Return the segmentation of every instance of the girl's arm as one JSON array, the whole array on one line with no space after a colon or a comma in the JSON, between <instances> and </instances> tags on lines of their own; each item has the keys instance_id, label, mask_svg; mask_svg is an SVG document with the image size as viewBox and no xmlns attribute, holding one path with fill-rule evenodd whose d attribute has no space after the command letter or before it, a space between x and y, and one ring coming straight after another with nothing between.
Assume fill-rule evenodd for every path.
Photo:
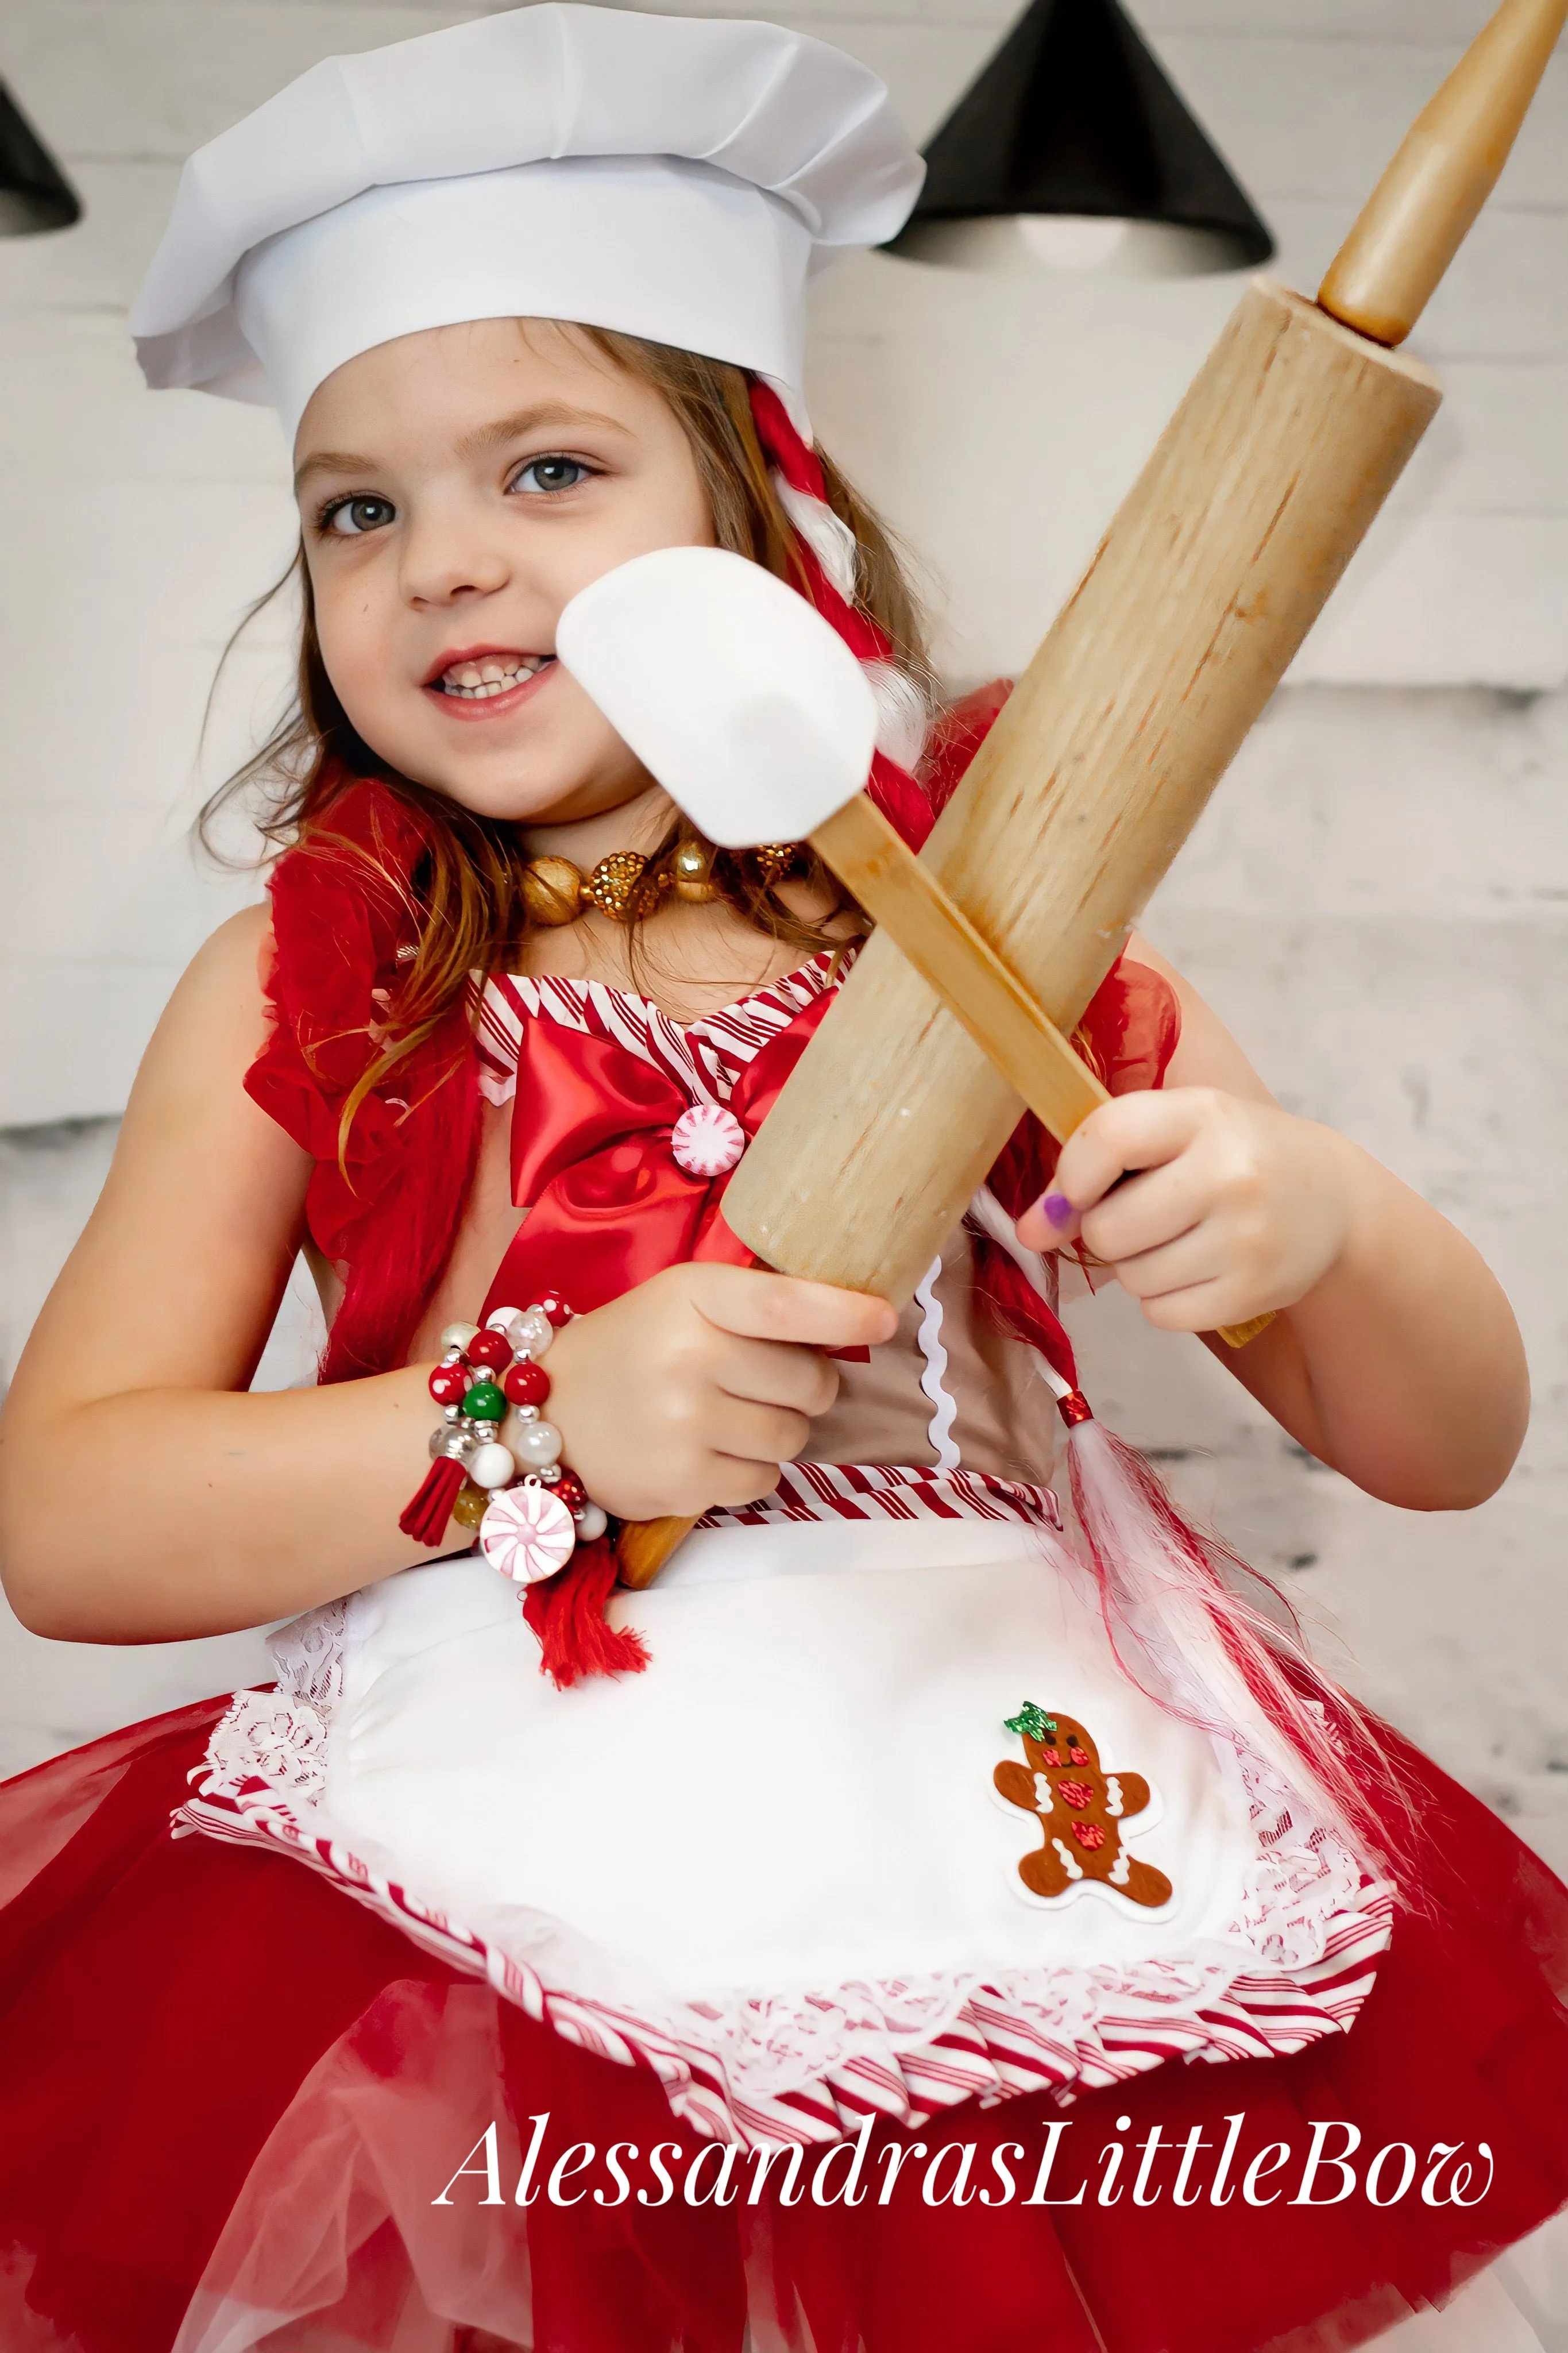
<instances>
[{"instance_id":1,"label":"girl's arm","mask_svg":"<svg viewBox=\"0 0 1568 2353\"><path fill-rule=\"evenodd\" d=\"M1162 1091L1123 1096L1092 1114L1063 1150L1047 1203L1027 1212L1019 1232L1034 1247L1055 1248L1079 1231L1089 1252L1107 1261L1158 1327L1201 1333L1214 1354L1301 1445L1373 1495L1415 1509L1465 1509L1492 1494L1513 1465L1529 1417L1528 1377L1521 1338L1506 1297L1477 1251L1439 1213L1346 1136L1281 1110L1212 1010L1181 976L1135 934L1128 953L1165 976L1181 1000L1182 1034ZM1265 1332L1238 1351L1217 1339L1217 1326L1239 1324L1271 1308L1282 1311ZM1143 1171L1112 1191L1123 1170Z\"/></svg>"},{"instance_id":2,"label":"girl's arm","mask_svg":"<svg viewBox=\"0 0 1568 2353\"><path fill-rule=\"evenodd\" d=\"M289 1616L435 1555L400 1535L397 1516L427 1470L427 1440L437 1416L426 1389L429 1361L372 1378L282 1393L247 1393L301 1238L310 1159L246 1094L242 1081L267 1032L258 961L271 953L267 914L259 908L232 919L205 944L177 987L139 1071L105 1190L30 1336L0 1420L0 1581L17 1617L36 1633L100 1642L165 1641L231 1630ZM676 1268L561 1334L551 1356L568 1458L608 1510L643 1517L752 1500L771 1488L837 1384L817 1350L881 1340L895 1319L884 1303L732 1267Z\"/></svg>"},{"instance_id":3,"label":"girl's arm","mask_svg":"<svg viewBox=\"0 0 1568 2353\"><path fill-rule=\"evenodd\" d=\"M243 1092L242 1077L264 1039L266 1015L257 963L268 940L265 912L253 909L227 922L199 952L167 1007L136 1078L105 1188L27 1343L0 1421L0 1558L7 1598L22 1621L44 1635L100 1641L165 1640L236 1630L305 1609L404 1564L413 1554L396 1528L397 1513L417 1482L431 1409L416 1370L318 1392L246 1393L276 1314L300 1236L310 1159Z\"/></svg>"}]
</instances>

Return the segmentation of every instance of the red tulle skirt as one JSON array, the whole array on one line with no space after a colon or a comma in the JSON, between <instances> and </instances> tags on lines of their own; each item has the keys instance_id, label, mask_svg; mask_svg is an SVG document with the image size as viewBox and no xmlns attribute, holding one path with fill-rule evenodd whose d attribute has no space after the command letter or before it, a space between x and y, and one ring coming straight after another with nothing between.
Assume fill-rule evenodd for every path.
<instances>
[{"instance_id":1,"label":"red tulle skirt","mask_svg":"<svg viewBox=\"0 0 1568 2353\"><path fill-rule=\"evenodd\" d=\"M226 1694L110 1736L0 1786L0 2344L6 2353L332 2353L364 2346L398 2353L731 2353L800 2346L837 2353L1342 2353L1435 2304L1568 2201L1568 1890L1490 1812L1392 1733L1390 1742L1428 1794L1425 1898L1405 1908L1356 2022L1289 2057L1162 2066L1062 2108L1044 2094L954 2109L916 2133L868 2132L857 2204L844 2199L847 2148L813 2195L814 2150L798 2179L738 2169L723 2203L722 2150L677 2126L652 2074L573 2047L290 1858L169 1831ZM1299 2195L1316 2123L1329 2157L1353 2149L1351 2192L1330 2165ZM660 2142L678 2193L660 2202L647 2153ZM602 2152L623 2144L624 2198ZM1057 2155L1040 2197L1039 2166L1056 2123ZM530 2202L514 2197L531 2142ZM1184 2186L1175 2158L1196 2137Z\"/></svg>"}]
</instances>

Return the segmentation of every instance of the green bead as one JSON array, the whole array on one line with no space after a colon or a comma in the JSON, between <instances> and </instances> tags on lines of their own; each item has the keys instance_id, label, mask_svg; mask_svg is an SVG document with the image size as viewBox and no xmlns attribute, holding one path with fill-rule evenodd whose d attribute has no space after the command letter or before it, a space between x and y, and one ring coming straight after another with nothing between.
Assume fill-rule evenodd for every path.
<instances>
[{"instance_id":1,"label":"green bead","mask_svg":"<svg viewBox=\"0 0 1568 2353\"><path fill-rule=\"evenodd\" d=\"M506 1400L500 1388L489 1379L480 1379L467 1391L462 1402L462 1412L472 1419L499 1422L504 1419L507 1409Z\"/></svg>"}]
</instances>

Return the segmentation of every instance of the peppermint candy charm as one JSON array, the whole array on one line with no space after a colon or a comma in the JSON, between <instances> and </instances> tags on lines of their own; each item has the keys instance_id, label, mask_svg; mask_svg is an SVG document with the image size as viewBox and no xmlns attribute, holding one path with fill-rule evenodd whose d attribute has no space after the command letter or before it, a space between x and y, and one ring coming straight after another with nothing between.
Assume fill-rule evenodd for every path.
<instances>
[{"instance_id":1,"label":"peppermint candy charm","mask_svg":"<svg viewBox=\"0 0 1568 2353\"><path fill-rule=\"evenodd\" d=\"M576 1543L576 1531L572 1514L564 1503L541 1483L529 1482L494 1493L479 1525L479 1546L491 1567L523 1586L552 1576L568 1561Z\"/></svg>"},{"instance_id":2,"label":"peppermint candy charm","mask_svg":"<svg viewBox=\"0 0 1568 2353\"><path fill-rule=\"evenodd\" d=\"M671 1135L671 1155L685 1172L698 1177L711 1178L729 1173L739 1162L746 1148L746 1135L737 1116L726 1107L702 1103L688 1109L674 1124Z\"/></svg>"}]
</instances>

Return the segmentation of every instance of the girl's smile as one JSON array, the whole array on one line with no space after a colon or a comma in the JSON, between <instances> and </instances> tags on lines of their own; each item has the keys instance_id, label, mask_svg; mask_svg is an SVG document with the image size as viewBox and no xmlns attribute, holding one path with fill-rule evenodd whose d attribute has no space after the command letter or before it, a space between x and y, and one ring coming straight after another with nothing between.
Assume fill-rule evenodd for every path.
<instances>
[{"instance_id":1,"label":"girl's smile","mask_svg":"<svg viewBox=\"0 0 1568 2353\"><path fill-rule=\"evenodd\" d=\"M553 653L525 653L483 645L437 659L435 673L426 681L426 690L447 717L464 723L496 719L516 710L526 700L535 699L554 670Z\"/></svg>"}]
</instances>

